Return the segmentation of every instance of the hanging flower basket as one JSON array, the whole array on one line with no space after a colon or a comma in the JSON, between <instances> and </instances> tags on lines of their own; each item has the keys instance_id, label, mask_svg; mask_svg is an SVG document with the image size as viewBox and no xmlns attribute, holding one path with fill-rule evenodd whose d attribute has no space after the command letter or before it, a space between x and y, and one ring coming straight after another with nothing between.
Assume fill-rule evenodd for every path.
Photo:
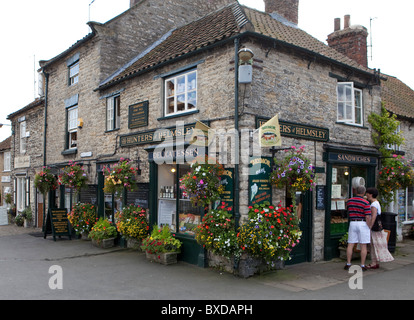
<instances>
[{"instance_id":1,"label":"hanging flower basket","mask_svg":"<svg viewBox=\"0 0 414 320\"><path fill-rule=\"evenodd\" d=\"M311 163L311 162L304 154L304 145L297 149L296 147L292 146L291 149L286 151L288 154L283 160L279 161L275 160L276 165L274 170L270 176L270 181L276 188L281 189L287 187L292 199L294 210L296 210L296 191L305 192L312 189L316 185L315 168Z\"/></svg>"},{"instance_id":2,"label":"hanging flower basket","mask_svg":"<svg viewBox=\"0 0 414 320\"><path fill-rule=\"evenodd\" d=\"M414 184L414 173L410 161L408 161L402 156L393 155L391 159L386 159L383 164L383 166L379 172L378 185L378 190L382 201L385 205L390 203L393 201L394 195L393 191L406 188Z\"/></svg>"},{"instance_id":3,"label":"hanging flower basket","mask_svg":"<svg viewBox=\"0 0 414 320\"><path fill-rule=\"evenodd\" d=\"M63 169L61 174L60 174L58 179L59 185L64 185L75 190L75 192L79 192L82 188L86 187L88 179L83 167L79 165L75 162L70 161L68 166Z\"/></svg>"},{"instance_id":4,"label":"hanging flower basket","mask_svg":"<svg viewBox=\"0 0 414 320\"><path fill-rule=\"evenodd\" d=\"M58 183L57 185L57 180L55 175L51 173L50 174L50 169L46 167L43 167L42 171L41 171L35 175L35 178L34 183L36 188L43 194L45 194L52 190L56 190Z\"/></svg>"},{"instance_id":5,"label":"hanging flower basket","mask_svg":"<svg viewBox=\"0 0 414 320\"><path fill-rule=\"evenodd\" d=\"M107 167L104 170L105 179L104 186L104 193L121 193L125 187L129 191L133 191L136 187L136 183L134 180L137 170L137 168L132 167L130 160L128 160L121 158L119 162L112 169Z\"/></svg>"},{"instance_id":6,"label":"hanging flower basket","mask_svg":"<svg viewBox=\"0 0 414 320\"><path fill-rule=\"evenodd\" d=\"M220 183L222 173L223 174L224 170L223 166L214 159L206 157L198 158L191 165L191 171L180 178L180 189L182 189L184 197L188 197L195 206L200 206L207 207L212 203L220 199L220 195L224 191L224 187Z\"/></svg>"}]
</instances>

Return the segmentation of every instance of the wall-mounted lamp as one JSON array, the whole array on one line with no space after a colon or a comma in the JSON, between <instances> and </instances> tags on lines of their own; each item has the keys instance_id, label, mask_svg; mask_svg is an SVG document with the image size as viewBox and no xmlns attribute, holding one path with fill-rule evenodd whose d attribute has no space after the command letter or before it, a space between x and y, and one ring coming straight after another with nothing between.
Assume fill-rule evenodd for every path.
<instances>
[{"instance_id":1,"label":"wall-mounted lamp","mask_svg":"<svg viewBox=\"0 0 414 320\"><path fill-rule=\"evenodd\" d=\"M252 50L247 48L243 48L238 51L239 62L239 83L245 83L243 84L251 83L252 81L252 73L253 57L254 55Z\"/></svg>"}]
</instances>

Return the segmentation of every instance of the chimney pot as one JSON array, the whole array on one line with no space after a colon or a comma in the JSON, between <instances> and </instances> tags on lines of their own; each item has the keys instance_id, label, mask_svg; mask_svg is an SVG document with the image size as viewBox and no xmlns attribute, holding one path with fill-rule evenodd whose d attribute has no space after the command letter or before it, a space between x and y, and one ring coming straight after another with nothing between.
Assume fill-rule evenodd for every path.
<instances>
[{"instance_id":1,"label":"chimney pot","mask_svg":"<svg viewBox=\"0 0 414 320\"><path fill-rule=\"evenodd\" d=\"M334 31L338 31L340 30L341 20L340 18L335 18L334 21Z\"/></svg>"},{"instance_id":2,"label":"chimney pot","mask_svg":"<svg viewBox=\"0 0 414 320\"><path fill-rule=\"evenodd\" d=\"M345 15L344 18L344 29L349 28L350 26L350 17L351 19L350 15Z\"/></svg>"}]
</instances>

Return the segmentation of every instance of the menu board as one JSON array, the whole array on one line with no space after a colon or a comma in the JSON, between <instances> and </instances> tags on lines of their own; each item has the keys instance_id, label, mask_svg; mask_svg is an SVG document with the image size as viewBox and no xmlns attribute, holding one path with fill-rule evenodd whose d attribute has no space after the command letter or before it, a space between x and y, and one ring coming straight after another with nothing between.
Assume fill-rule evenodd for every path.
<instances>
[{"instance_id":1,"label":"menu board","mask_svg":"<svg viewBox=\"0 0 414 320\"><path fill-rule=\"evenodd\" d=\"M66 209L49 209L48 214L46 221L46 226L44 232L44 239L48 234L52 233L54 241L56 241L56 236L68 236L71 240L71 233L69 227L69 222L67 217L67 213Z\"/></svg>"},{"instance_id":2,"label":"menu board","mask_svg":"<svg viewBox=\"0 0 414 320\"><path fill-rule=\"evenodd\" d=\"M272 192L271 185L269 180L271 171L271 167L272 159L268 157L264 157L262 158L255 158L250 161L249 166L249 206L252 206L256 204L260 204L266 201L272 203Z\"/></svg>"}]
</instances>

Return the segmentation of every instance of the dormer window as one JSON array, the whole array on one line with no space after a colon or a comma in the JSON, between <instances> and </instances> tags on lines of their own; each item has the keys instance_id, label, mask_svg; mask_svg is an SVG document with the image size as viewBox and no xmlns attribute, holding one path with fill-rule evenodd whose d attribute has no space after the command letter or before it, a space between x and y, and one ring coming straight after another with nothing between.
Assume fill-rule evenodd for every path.
<instances>
[{"instance_id":1,"label":"dormer window","mask_svg":"<svg viewBox=\"0 0 414 320\"><path fill-rule=\"evenodd\" d=\"M363 125L363 119L362 96L362 90L354 88L354 84L351 82L342 82L337 84L337 121L343 123L361 126Z\"/></svg>"}]
</instances>

